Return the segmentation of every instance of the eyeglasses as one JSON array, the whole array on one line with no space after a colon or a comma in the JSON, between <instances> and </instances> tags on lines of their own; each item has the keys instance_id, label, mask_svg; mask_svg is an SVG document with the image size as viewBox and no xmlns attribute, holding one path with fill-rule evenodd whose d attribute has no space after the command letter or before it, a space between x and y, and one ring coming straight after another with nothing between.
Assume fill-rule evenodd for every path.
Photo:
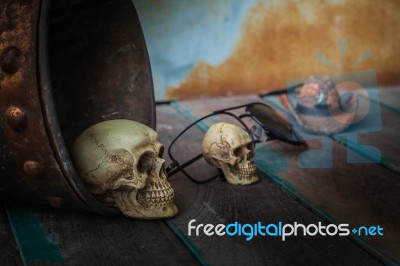
<instances>
[{"instance_id":1,"label":"eyeglasses","mask_svg":"<svg viewBox=\"0 0 400 266\"><path fill-rule=\"evenodd\" d=\"M207 164L204 159L201 153L201 144L208 127L208 123L225 122L235 124L241 127L250 135L254 147L257 142L264 142L271 139L277 139L297 145L305 143L300 141L295 132L290 125L290 121L277 112L273 107L263 103L256 102L218 110L196 120L187 127L173 140L168 148L168 154L172 162L166 169L168 176L170 177L180 171L191 181L198 184L203 184L215 179L222 175L221 171ZM196 169L190 169L196 161ZM240 109L244 109L244 113L240 113Z\"/></svg>"}]
</instances>

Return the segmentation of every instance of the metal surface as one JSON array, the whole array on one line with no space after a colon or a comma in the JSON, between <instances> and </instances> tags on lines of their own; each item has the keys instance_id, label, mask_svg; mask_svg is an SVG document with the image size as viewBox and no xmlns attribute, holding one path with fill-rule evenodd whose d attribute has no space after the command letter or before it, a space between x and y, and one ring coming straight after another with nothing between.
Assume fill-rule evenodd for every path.
<instances>
[{"instance_id":1,"label":"metal surface","mask_svg":"<svg viewBox=\"0 0 400 266\"><path fill-rule=\"evenodd\" d=\"M86 128L100 121L117 118L133 119L155 128L155 115L153 89L150 66L141 26L132 3L128 0L112 1L53 1L53 7L48 5L49 1L2 0L0 4L0 69L0 194L2 200L14 200L105 213L115 213L115 209L105 207L95 200L85 188L76 172L67 152L75 138Z\"/></svg>"}]
</instances>

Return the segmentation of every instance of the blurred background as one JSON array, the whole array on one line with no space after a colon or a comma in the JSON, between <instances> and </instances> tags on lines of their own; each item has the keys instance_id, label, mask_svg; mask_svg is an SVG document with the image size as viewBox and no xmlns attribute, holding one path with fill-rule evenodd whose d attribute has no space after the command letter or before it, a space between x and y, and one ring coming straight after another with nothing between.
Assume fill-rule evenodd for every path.
<instances>
[{"instance_id":1,"label":"blurred background","mask_svg":"<svg viewBox=\"0 0 400 266\"><path fill-rule=\"evenodd\" d=\"M376 71L379 88L392 86L400 83L400 1L396 0L373 1L369 0L334 0L326 1L272 0L168 0L133 0L140 18L147 44L154 82L156 100L197 98L252 93L262 93L286 87L286 80L314 75L331 74L371 69Z\"/></svg>"}]
</instances>

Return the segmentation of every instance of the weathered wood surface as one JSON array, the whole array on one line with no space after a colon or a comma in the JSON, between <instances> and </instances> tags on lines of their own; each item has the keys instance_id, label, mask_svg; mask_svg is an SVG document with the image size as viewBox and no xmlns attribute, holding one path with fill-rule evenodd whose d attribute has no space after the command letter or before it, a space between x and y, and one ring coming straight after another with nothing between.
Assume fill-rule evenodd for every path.
<instances>
[{"instance_id":1,"label":"weathered wood surface","mask_svg":"<svg viewBox=\"0 0 400 266\"><path fill-rule=\"evenodd\" d=\"M383 105L385 107L391 110L398 112L400 112L400 87L398 86L391 86L389 87L385 87L379 88L379 103Z\"/></svg>"},{"instance_id":2,"label":"weathered wood surface","mask_svg":"<svg viewBox=\"0 0 400 266\"><path fill-rule=\"evenodd\" d=\"M362 121L351 126L343 133L334 135L333 138L337 141L345 145L356 152L375 162L378 162L387 168L400 174L400 138L398 137L400 130L400 113L392 109L388 109L386 105L371 101L371 113L376 113L375 119L368 119L368 117ZM390 95L392 94L392 90L386 90L386 94Z\"/></svg>"},{"instance_id":3,"label":"weathered wood surface","mask_svg":"<svg viewBox=\"0 0 400 266\"><path fill-rule=\"evenodd\" d=\"M382 129L380 131L360 133L354 140L352 136L349 140L345 135L335 135L334 139L360 154L364 155L368 158L374 161L379 161L385 167L400 174L400 140L399 136L400 130L400 114L392 111L384 107L381 108ZM373 150L371 152L371 146Z\"/></svg>"},{"instance_id":4,"label":"weathered wood surface","mask_svg":"<svg viewBox=\"0 0 400 266\"><path fill-rule=\"evenodd\" d=\"M257 163L262 177L259 183L251 186L233 186L219 179L203 185L196 185L179 173L169 179L175 190L177 206L180 210L178 216L165 222L158 221L152 222L134 220L119 216L109 217L92 214L85 214L47 208L8 206L8 213L23 260L30 265L121 265L144 264L155 265L166 264L191 265L201 263L215 265L262 265L266 264L295 265L369 265L380 264L372 254L389 263L391 258L397 258L399 253L399 190L398 175L374 164L348 165L345 161L345 147L337 143L333 144L333 169L306 169L298 167L298 155L304 151L301 147L296 147L273 140L267 145L260 146L257 150ZM290 237L284 242L276 237L256 237L247 242L244 237L214 236L188 236L188 222L195 218L197 223L226 224L237 221L241 223L272 223L280 221L287 223L299 222L304 224L334 222L347 222L352 226L380 224L384 228L385 236L381 238L359 238L355 241L344 237ZM251 101L261 101L257 96L239 97L181 102L157 107L158 129L161 141L167 147L173 138L193 120L214 110ZM192 144L190 138L178 143L179 150L184 154ZM8 242L0 247L8 253L15 249L15 245ZM318 139L309 142L310 148L318 148ZM191 171L206 171L203 167Z\"/></svg>"},{"instance_id":5,"label":"weathered wood surface","mask_svg":"<svg viewBox=\"0 0 400 266\"><path fill-rule=\"evenodd\" d=\"M4 209L4 205L0 205L0 261L0 265L22 265L22 262L20 258L16 243L15 242L12 231L9 225L7 216Z\"/></svg>"},{"instance_id":6,"label":"weathered wood surface","mask_svg":"<svg viewBox=\"0 0 400 266\"><path fill-rule=\"evenodd\" d=\"M198 264L163 221L141 221L119 216L107 216L79 213L42 207L8 206L8 212L21 253L24 263L28 265L53 265L57 264L66 265L141 265L187 264L192 265Z\"/></svg>"},{"instance_id":7,"label":"weathered wood surface","mask_svg":"<svg viewBox=\"0 0 400 266\"><path fill-rule=\"evenodd\" d=\"M302 201L305 206L310 208L316 213L333 222L345 222L355 226L366 225L380 225L386 228L384 237L357 237L362 245L388 262L400 260L400 211L398 207L400 203L400 184L398 175L375 164L348 164L346 160L347 156L357 157L358 155L350 151L348 155L346 148L327 137L314 136L314 140L307 134L309 149L315 151L310 152L282 142L272 142L269 149L259 149L265 158L273 158L273 161L262 166L260 170L266 173L273 182L282 186L285 191ZM325 169L319 168L312 169L299 167L299 155L305 156L303 161L315 163L325 163L333 159L331 167ZM191 108L192 113L202 116L204 111L200 108L195 109L193 103L182 102L181 108ZM386 110L382 109L384 122L386 132L390 132L391 123L396 129L397 123L388 121L389 117L384 118ZM221 108L221 104L229 103L228 98L220 103L214 98L214 109ZM395 135L388 135L380 142L387 143L392 140L396 143ZM374 145L383 148L385 144L375 141ZM287 168L280 168L275 165L287 164ZM266 101L278 105L277 99ZM264 160L259 159L257 164L263 164ZM283 156L286 163L282 163ZM383 149L382 154L385 155L385 150ZM397 149L398 147L386 147ZM232 101L237 103L236 98ZM277 158L276 154L281 154Z\"/></svg>"},{"instance_id":8,"label":"weathered wood surface","mask_svg":"<svg viewBox=\"0 0 400 266\"><path fill-rule=\"evenodd\" d=\"M291 194L300 199L305 206L310 208L323 217L333 222L340 223L348 223L354 228L361 226L381 225L384 229L384 236L370 237L357 237L374 253L388 260L392 259L399 261L400 257L400 224L399 220L400 212L398 207L400 203L399 192L400 183L397 175L376 165L370 164L349 165L345 160L346 156L346 149L333 141L333 168L309 168L305 169L298 166L298 157L304 150L294 149L286 144L276 142L271 144L271 149L265 150L262 154L267 158L275 158L276 153L284 154L288 163L287 169L281 171L268 167L260 167L273 181L282 186ZM308 154L307 160L319 161L323 157L330 157L331 150L324 150L321 152ZM308 141L311 148L320 148L320 143ZM274 164L274 160L267 165ZM272 151L272 156L268 156Z\"/></svg>"},{"instance_id":9,"label":"weathered wood surface","mask_svg":"<svg viewBox=\"0 0 400 266\"><path fill-rule=\"evenodd\" d=\"M239 237L194 235L188 236L188 222L196 218L195 224L228 224L236 221L240 223L255 223L260 222L264 224L277 222L290 223L296 222L307 224L322 222L322 225L326 223L283 192L263 177L258 183L250 186L234 186L218 179L202 185L194 184L181 174L169 178L176 193L176 200L180 213L170 221L178 227L197 248L200 255L212 265L295 265L335 265L339 264L354 265L377 264L377 260L347 238L339 237L298 237L288 239L284 242L277 237L256 237L250 241L246 241L244 236ZM203 115L214 109L222 108L227 105L243 104L243 97L235 97L233 103L216 100L191 101L175 103L175 107L190 120ZM158 125L161 138L166 146L170 143L162 136L176 136L189 122L170 111L165 111L169 107L164 107L164 112L159 113ZM190 139L183 139L177 143L183 154L191 144ZM191 173L203 171L203 175L207 175L205 168L194 168ZM175 121L174 126L171 127L171 121ZM161 128L167 130L161 132ZM202 134L198 128L198 134ZM256 100L257 96L251 99Z\"/></svg>"}]
</instances>

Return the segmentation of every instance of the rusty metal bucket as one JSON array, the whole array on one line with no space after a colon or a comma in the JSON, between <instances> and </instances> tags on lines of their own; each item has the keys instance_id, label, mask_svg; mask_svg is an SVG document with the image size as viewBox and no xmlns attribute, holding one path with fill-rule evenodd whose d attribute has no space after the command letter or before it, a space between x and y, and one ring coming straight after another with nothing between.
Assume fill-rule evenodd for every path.
<instances>
[{"instance_id":1,"label":"rusty metal bucket","mask_svg":"<svg viewBox=\"0 0 400 266\"><path fill-rule=\"evenodd\" d=\"M0 5L0 149L0 200L13 200L90 211L107 214L116 213L116 209L103 206L87 191L75 169L69 155L69 150L73 142L84 129L98 122L109 119L122 118L135 120L155 128L155 109L151 71L144 39L139 20L131 0L95 1L91 0L57 1L37 0L1 0Z\"/></svg>"}]
</instances>

